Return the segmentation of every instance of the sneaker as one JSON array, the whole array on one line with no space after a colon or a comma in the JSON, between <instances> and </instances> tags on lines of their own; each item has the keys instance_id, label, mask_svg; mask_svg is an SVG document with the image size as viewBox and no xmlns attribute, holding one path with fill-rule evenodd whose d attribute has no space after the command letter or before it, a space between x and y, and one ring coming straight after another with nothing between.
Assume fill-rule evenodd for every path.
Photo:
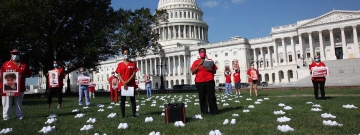
<instances>
[{"instance_id":1,"label":"sneaker","mask_svg":"<svg viewBox=\"0 0 360 135\"><path fill-rule=\"evenodd\" d=\"M22 120L25 118L22 116L17 119Z\"/></svg>"}]
</instances>

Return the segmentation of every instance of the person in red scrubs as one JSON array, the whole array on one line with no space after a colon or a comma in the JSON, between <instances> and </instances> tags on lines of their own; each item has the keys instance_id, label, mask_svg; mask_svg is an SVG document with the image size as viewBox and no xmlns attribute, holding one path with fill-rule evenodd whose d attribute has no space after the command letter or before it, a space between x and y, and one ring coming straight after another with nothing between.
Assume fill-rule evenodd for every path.
<instances>
[{"instance_id":1,"label":"person in red scrubs","mask_svg":"<svg viewBox=\"0 0 360 135\"><path fill-rule=\"evenodd\" d=\"M32 73L29 67L24 61L20 60L20 54L19 50L15 49L11 51L11 60L7 61L3 64L1 69L2 73L7 72L18 72L20 76L19 84L20 82L19 88L20 92L21 92L19 96L2 96L3 116L3 120L5 120L5 121L9 119L11 115L11 111L12 101L14 101L15 107L16 117L17 115L18 119L22 120L24 117L22 110L22 103L24 96L24 91L26 91L25 82L26 84L26 78L27 78L31 77Z\"/></svg>"},{"instance_id":2,"label":"person in red scrubs","mask_svg":"<svg viewBox=\"0 0 360 135\"><path fill-rule=\"evenodd\" d=\"M111 101L112 103L110 104L115 104L114 102L114 98L116 98L116 102L120 101L118 99L118 85L119 81L118 77L115 76L115 72L111 72L111 77L108 78L108 82L110 85L110 95Z\"/></svg>"},{"instance_id":3,"label":"person in red scrubs","mask_svg":"<svg viewBox=\"0 0 360 135\"><path fill-rule=\"evenodd\" d=\"M56 87L49 88L47 100L47 107L50 108L52 101L52 97L55 91L57 93L58 97L58 104L57 109L59 109L61 108L62 100L63 81L63 79L64 79L66 75L65 70L58 65L56 60L54 60L53 63L54 69L52 69L58 72L58 86ZM48 73L45 75L47 76L50 74ZM49 81L49 86L51 83L49 79Z\"/></svg>"},{"instance_id":4,"label":"person in red scrubs","mask_svg":"<svg viewBox=\"0 0 360 135\"><path fill-rule=\"evenodd\" d=\"M313 77L311 78L313 85L314 91L314 95L316 100L319 100L318 95L318 89L320 85L321 100L326 100L325 95L325 84L326 78L324 77ZM315 56L314 58L314 62L311 62L313 63L309 65L310 74L311 72L312 74L312 68L315 67L326 67L326 65L322 62L321 61L319 56Z\"/></svg>"},{"instance_id":5,"label":"person in red scrubs","mask_svg":"<svg viewBox=\"0 0 360 135\"><path fill-rule=\"evenodd\" d=\"M258 70L255 69L253 64L252 64L250 69L248 69L247 74L249 78L248 80L250 85L250 98L252 95L252 89L254 89L256 96L256 97L258 96L257 87L258 81L258 77L259 73Z\"/></svg>"},{"instance_id":6,"label":"person in red scrubs","mask_svg":"<svg viewBox=\"0 0 360 135\"><path fill-rule=\"evenodd\" d=\"M236 69L234 74L233 75L235 88L236 90L236 95L241 95L241 90L240 92L241 84L241 80L240 73L239 69Z\"/></svg>"},{"instance_id":7,"label":"person in red scrubs","mask_svg":"<svg viewBox=\"0 0 360 135\"><path fill-rule=\"evenodd\" d=\"M124 87L124 90L128 90L128 87L134 87L134 90L136 90L137 88L137 86L135 80L135 75L138 70L137 66L135 63L135 62L130 61L130 55L129 48L125 47L122 47L122 54L124 58L123 62L120 62L117 67L116 72L120 81L119 86L120 91L122 86ZM132 116L134 117L138 116L136 114L136 107L135 96L132 96L131 95L130 99L132 110ZM120 106L122 117L123 118L125 118L125 104L126 96L121 96L121 102ZM134 95L135 95L135 91L134 91Z\"/></svg>"},{"instance_id":8,"label":"person in red scrubs","mask_svg":"<svg viewBox=\"0 0 360 135\"><path fill-rule=\"evenodd\" d=\"M215 115L219 113L216 101L215 92L215 87L214 74L216 73L217 67L214 63L211 68L207 68L203 67L203 64L206 58L206 50L205 48L201 48L197 51L199 52L200 59L195 60L192 65L190 69L193 75L195 75L195 84L198 91L200 108L202 114L206 114L210 113ZM210 110L210 112L208 112L208 107Z\"/></svg>"}]
</instances>

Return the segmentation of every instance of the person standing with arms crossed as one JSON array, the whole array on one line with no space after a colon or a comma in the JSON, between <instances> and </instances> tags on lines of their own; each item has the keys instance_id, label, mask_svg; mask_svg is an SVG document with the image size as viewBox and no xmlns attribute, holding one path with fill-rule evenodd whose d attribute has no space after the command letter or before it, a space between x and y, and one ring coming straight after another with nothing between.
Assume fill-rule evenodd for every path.
<instances>
[{"instance_id":1,"label":"person standing with arms crossed","mask_svg":"<svg viewBox=\"0 0 360 135\"><path fill-rule=\"evenodd\" d=\"M324 77L313 77L311 78L313 85L314 91L314 95L316 100L319 100L318 95L318 89L320 85L321 100L322 99L323 101L326 100L325 95L325 84L326 78ZM311 72L312 74L312 68L315 67L326 67L326 65L322 62L321 61L319 56L318 55L314 57L314 63L313 61L311 65L309 65L310 74Z\"/></svg>"},{"instance_id":2,"label":"person standing with arms crossed","mask_svg":"<svg viewBox=\"0 0 360 135\"><path fill-rule=\"evenodd\" d=\"M241 95L241 91L240 90L241 86L241 82L240 84L241 80L240 73L238 69L236 69L234 74L233 75L235 88L236 90L236 95Z\"/></svg>"},{"instance_id":3,"label":"person standing with arms crossed","mask_svg":"<svg viewBox=\"0 0 360 135\"><path fill-rule=\"evenodd\" d=\"M249 78L250 88L250 98L252 95L252 89L256 90L255 91L256 97L258 96L257 88L258 80L258 74L259 74L258 70L255 69L253 64L251 64L251 68L249 70L248 68L247 74Z\"/></svg>"},{"instance_id":4,"label":"person standing with arms crossed","mask_svg":"<svg viewBox=\"0 0 360 135\"><path fill-rule=\"evenodd\" d=\"M122 47L122 54L124 58L123 62L120 62L117 67L116 72L120 81L119 87L120 91L122 86L124 87L124 90L128 90L128 87L134 87L134 90L138 89L135 81L135 75L138 70L137 66L134 62L130 61L130 53L129 48L125 47ZM132 115L133 117L137 117L136 114L136 109L135 94L135 90L134 92L134 96L131 96L130 99L132 110ZM121 96L121 101L120 106L122 117L123 118L125 118L125 104L126 96Z\"/></svg>"},{"instance_id":5,"label":"person standing with arms crossed","mask_svg":"<svg viewBox=\"0 0 360 135\"><path fill-rule=\"evenodd\" d=\"M231 96L232 92L232 88L231 79L231 73L230 68L227 64L227 66L225 66L225 72L224 70L225 80L226 89L225 93L226 95L230 94Z\"/></svg>"},{"instance_id":6,"label":"person standing with arms crossed","mask_svg":"<svg viewBox=\"0 0 360 135\"><path fill-rule=\"evenodd\" d=\"M150 76L147 74L145 77L146 89L147 93L147 97L151 97L152 96L152 92L151 83Z\"/></svg>"},{"instance_id":7,"label":"person standing with arms crossed","mask_svg":"<svg viewBox=\"0 0 360 135\"><path fill-rule=\"evenodd\" d=\"M57 93L58 97L58 104L57 109L60 109L61 108L62 100L63 81L64 77L65 79L66 74L64 70L59 66L56 60L54 60L53 63L54 69L52 70L56 70L58 73L58 85L59 83L58 87L49 88L47 100L47 106L49 110L52 102L52 97L55 91ZM46 76L49 76L49 73L47 73ZM49 86L51 83L49 79L49 81Z\"/></svg>"},{"instance_id":8,"label":"person standing with arms crossed","mask_svg":"<svg viewBox=\"0 0 360 135\"><path fill-rule=\"evenodd\" d=\"M111 72L111 77L108 78L108 82L110 85L110 95L111 101L112 103L110 104L115 104L114 102L114 98L116 98L116 102L119 102L118 95L118 83L119 81L118 77L115 76L115 72Z\"/></svg>"},{"instance_id":9,"label":"person standing with arms crossed","mask_svg":"<svg viewBox=\"0 0 360 135\"><path fill-rule=\"evenodd\" d=\"M87 108L90 104L90 99L89 94L88 85L83 85L79 84L79 107L80 106L84 105L83 104L83 96L85 95L86 102L86 106ZM85 72L83 67L82 67L79 69L80 73L78 77L88 77L90 76L86 73ZM79 79L78 82L79 83Z\"/></svg>"},{"instance_id":10,"label":"person standing with arms crossed","mask_svg":"<svg viewBox=\"0 0 360 135\"><path fill-rule=\"evenodd\" d=\"M207 114L208 112L208 108L210 108L210 114L211 114L215 115L219 113L218 108L216 102L215 91L215 87L214 74L216 73L217 67L214 63L211 68L205 68L204 69L203 64L206 58L206 50L205 48L201 48L197 51L199 52L200 59L195 60L192 65L190 69L193 75L195 75L195 84L199 95L199 99L200 109L202 114Z\"/></svg>"},{"instance_id":11,"label":"person standing with arms crossed","mask_svg":"<svg viewBox=\"0 0 360 135\"><path fill-rule=\"evenodd\" d=\"M24 96L24 91L26 91L25 82L26 84L26 78L27 78L31 77L32 73L29 67L25 62L20 60L20 52L16 49L15 49L10 52L11 54L11 60L7 61L3 64L1 70L3 76L4 71L5 72L18 72L20 76L20 80L19 81L20 85L19 88L20 92L21 92L19 96L2 96L3 117L4 121L8 120L11 116L11 110L12 102L14 99L15 103L15 109L17 118L20 120L24 119L24 116L22 110L22 103Z\"/></svg>"}]
</instances>

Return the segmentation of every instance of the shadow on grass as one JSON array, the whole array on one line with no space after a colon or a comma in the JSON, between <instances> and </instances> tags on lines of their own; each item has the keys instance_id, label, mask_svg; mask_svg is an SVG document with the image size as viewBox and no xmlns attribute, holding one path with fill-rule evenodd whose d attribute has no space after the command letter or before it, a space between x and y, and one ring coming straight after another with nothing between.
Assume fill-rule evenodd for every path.
<instances>
[{"instance_id":1,"label":"shadow on grass","mask_svg":"<svg viewBox=\"0 0 360 135\"><path fill-rule=\"evenodd\" d=\"M333 99L335 98L333 97L325 97L326 100Z\"/></svg>"},{"instance_id":2,"label":"shadow on grass","mask_svg":"<svg viewBox=\"0 0 360 135\"><path fill-rule=\"evenodd\" d=\"M142 114L143 115L159 115L163 113L165 111L153 111L155 112L150 112Z\"/></svg>"},{"instance_id":3,"label":"shadow on grass","mask_svg":"<svg viewBox=\"0 0 360 135\"><path fill-rule=\"evenodd\" d=\"M236 106L238 107L228 107L220 109L219 109L218 113L219 111L219 114L231 111L236 110L240 110L244 107L240 106Z\"/></svg>"}]
</instances>

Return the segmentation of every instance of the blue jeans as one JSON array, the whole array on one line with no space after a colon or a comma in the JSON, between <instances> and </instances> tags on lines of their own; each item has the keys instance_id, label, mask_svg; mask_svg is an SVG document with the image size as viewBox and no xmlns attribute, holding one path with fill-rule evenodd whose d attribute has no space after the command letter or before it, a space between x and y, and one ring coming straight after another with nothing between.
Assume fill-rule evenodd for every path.
<instances>
[{"instance_id":1,"label":"blue jeans","mask_svg":"<svg viewBox=\"0 0 360 135\"><path fill-rule=\"evenodd\" d=\"M226 85L226 89L225 93L228 94L228 93L232 94L232 84L230 83L225 83Z\"/></svg>"},{"instance_id":2,"label":"blue jeans","mask_svg":"<svg viewBox=\"0 0 360 135\"><path fill-rule=\"evenodd\" d=\"M87 106L90 105L90 100L88 88L83 86L80 86L79 89L79 105L83 105L83 100L82 100L84 95L85 95L86 103Z\"/></svg>"},{"instance_id":3,"label":"blue jeans","mask_svg":"<svg viewBox=\"0 0 360 135\"><path fill-rule=\"evenodd\" d=\"M152 92L151 93L152 88L150 87L146 87L147 95L147 97L151 97L152 95L151 96Z\"/></svg>"}]
</instances>

